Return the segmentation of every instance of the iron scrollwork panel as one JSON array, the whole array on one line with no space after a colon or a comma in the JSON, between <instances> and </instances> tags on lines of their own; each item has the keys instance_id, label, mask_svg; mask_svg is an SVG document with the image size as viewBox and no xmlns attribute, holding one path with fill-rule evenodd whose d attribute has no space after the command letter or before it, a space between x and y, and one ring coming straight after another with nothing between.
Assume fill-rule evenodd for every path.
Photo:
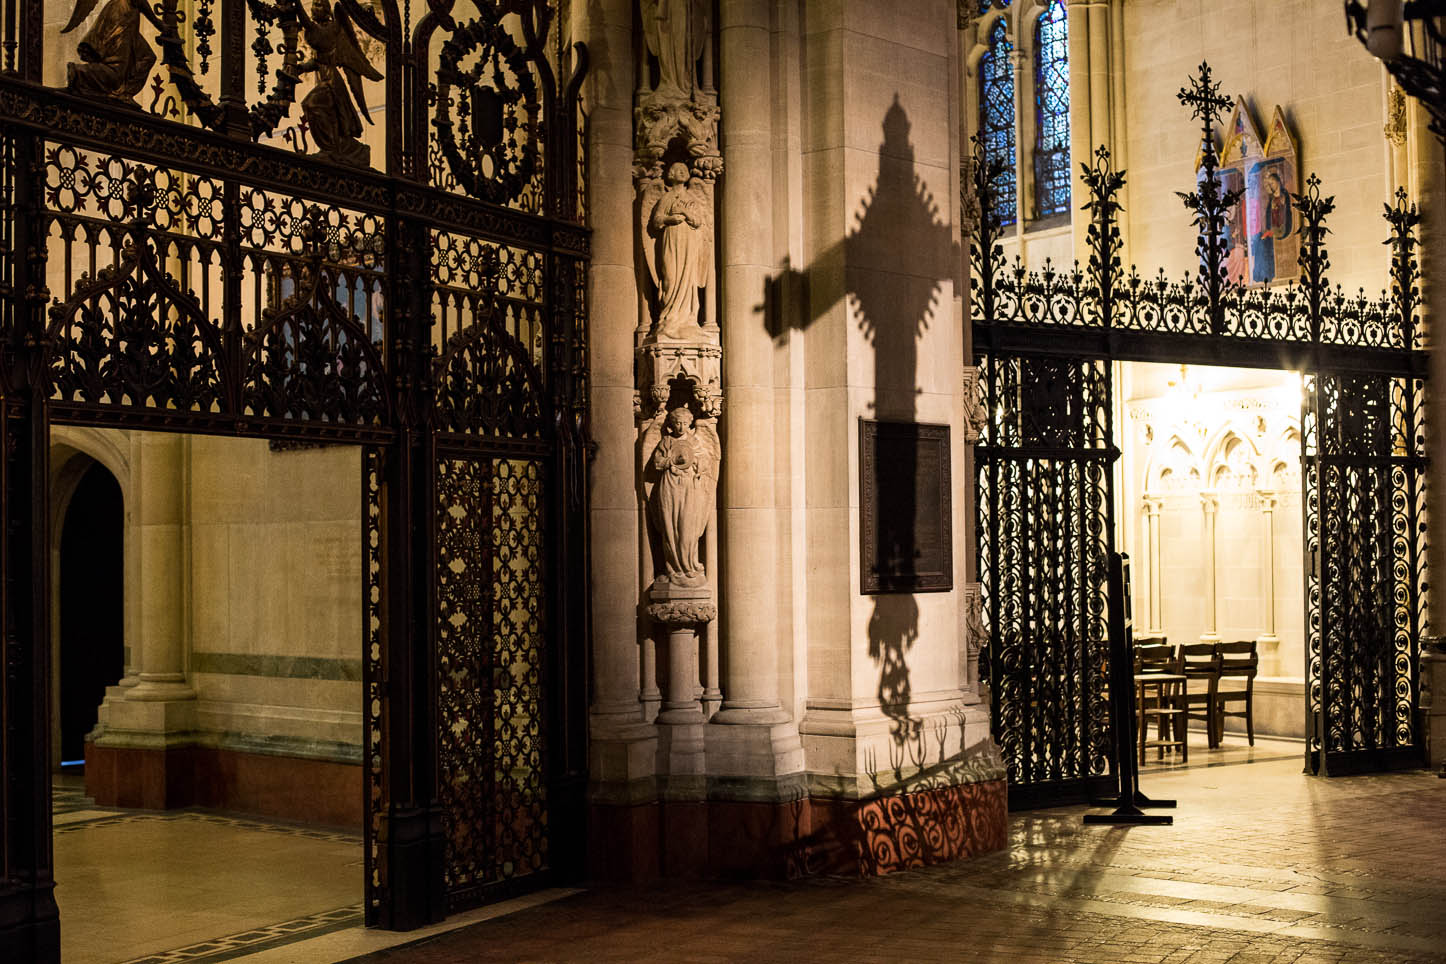
<instances>
[{"instance_id":1,"label":"iron scrollwork panel","mask_svg":"<svg viewBox=\"0 0 1446 964\"><path fill-rule=\"evenodd\" d=\"M500 456L440 459L437 465L436 540L440 795L446 810L446 884L449 907L454 911L480 902L490 895L549 869L543 669L545 636L544 462Z\"/></svg>"},{"instance_id":2,"label":"iron scrollwork panel","mask_svg":"<svg viewBox=\"0 0 1446 964\"><path fill-rule=\"evenodd\" d=\"M1090 358L987 355L980 360L989 413L977 451L979 572L984 600L985 641L981 667L992 694L992 725L1005 759L1015 804L1063 801L1086 794L1110 771L1110 731L1104 677L1108 655L1107 561L1113 544L1110 402L1111 381L1108 362Z\"/></svg>"},{"instance_id":3,"label":"iron scrollwork panel","mask_svg":"<svg viewBox=\"0 0 1446 964\"><path fill-rule=\"evenodd\" d=\"M383 358L389 285L384 264L388 226L385 215L315 203L204 174L157 167L118 154L103 154L52 141L45 150L46 268L52 299L46 343L50 397L60 420L141 418L173 428L264 433L270 428L343 437L380 437L391 423L391 401Z\"/></svg>"},{"instance_id":4,"label":"iron scrollwork panel","mask_svg":"<svg viewBox=\"0 0 1446 964\"><path fill-rule=\"evenodd\" d=\"M1308 597L1308 669L1309 729L1308 766L1317 772L1338 773L1410 765L1419 761L1418 658L1426 592L1425 445L1422 425L1424 383L1418 378L1377 374L1324 372L1310 380L1313 399L1307 438L1306 534L1314 562Z\"/></svg>"}]
</instances>

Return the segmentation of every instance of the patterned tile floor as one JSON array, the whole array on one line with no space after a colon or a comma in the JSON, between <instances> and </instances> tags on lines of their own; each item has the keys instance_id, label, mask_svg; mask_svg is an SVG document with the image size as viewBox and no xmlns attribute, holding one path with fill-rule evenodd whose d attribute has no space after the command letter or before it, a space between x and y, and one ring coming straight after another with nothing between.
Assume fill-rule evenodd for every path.
<instances>
[{"instance_id":1,"label":"patterned tile floor","mask_svg":"<svg viewBox=\"0 0 1446 964\"><path fill-rule=\"evenodd\" d=\"M1010 848L976 860L862 881L827 879L780 884L671 884L642 889L602 888L362 958L369 964L457 964L477 962L864 962L993 961L1026 964L1397 964L1446 960L1446 781L1424 771L1320 781L1301 775L1300 745L1259 740L1253 750L1232 739L1219 751L1192 744L1189 767L1151 760L1141 776L1146 793L1180 800L1173 827L1084 827L1077 808L1012 815ZM306 963L303 943L285 960Z\"/></svg>"},{"instance_id":2,"label":"patterned tile floor","mask_svg":"<svg viewBox=\"0 0 1446 964\"><path fill-rule=\"evenodd\" d=\"M70 964L213 964L361 924L362 853L359 835L197 810L159 812L100 808L86 798L78 777L60 776L54 791L54 845L63 960Z\"/></svg>"}]
</instances>

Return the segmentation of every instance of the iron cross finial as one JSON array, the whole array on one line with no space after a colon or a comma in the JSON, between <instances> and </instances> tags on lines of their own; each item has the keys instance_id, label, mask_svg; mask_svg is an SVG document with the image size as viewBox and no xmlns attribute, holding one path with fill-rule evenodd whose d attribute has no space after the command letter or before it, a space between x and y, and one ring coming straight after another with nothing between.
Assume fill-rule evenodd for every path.
<instances>
[{"instance_id":1,"label":"iron cross finial","mask_svg":"<svg viewBox=\"0 0 1446 964\"><path fill-rule=\"evenodd\" d=\"M1201 62L1197 76L1191 78L1189 85L1181 88L1177 95L1180 102L1192 109L1192 117L1202 120L1206 134L1212 133L1219 117L1234 104L1231 99L1220 94L1220 83L1212 81L1212 73L1208 62Z\"/></svg>"}]
</instances>

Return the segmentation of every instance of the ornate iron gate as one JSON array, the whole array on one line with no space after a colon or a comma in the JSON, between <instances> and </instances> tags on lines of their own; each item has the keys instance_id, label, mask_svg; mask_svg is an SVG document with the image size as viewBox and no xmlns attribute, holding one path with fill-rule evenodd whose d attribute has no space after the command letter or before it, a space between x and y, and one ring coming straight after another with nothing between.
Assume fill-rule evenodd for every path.
<instances>
[{"instance_id":1,"label":"ornate iron gate","mask_svg":"<svg viewBox=\"0 0 1446 964\"><path fill-rule=\"evenodd\" d=\"M1013 806L1074 801L1086 796L1112 763L1108 720L1100 700L1106 583L1103 559L1113 540L1110 370L1115 359L1301 370L1311 386L1302 432L1307 576L1307 769L1337 774L1419 763L1421 756L1416 668L1425 596L1425 462L1422 395L1426 368L1416 284L1416 211L1401 191L1386 212L1393 256L1390 288L1375 300L1347 295L1327 280L1326 221L1334 206L1314 175L1291 201L1300 222L1300 281L1280 289L1250 289L1226 281L1225 212L1236 197L1220 183L1214 136L1220 114L1229 107L1205 64L1179 98L1202 123L1202 173L1195 193L1182 196L1198 231L1199 275L1176 282L1121 269L1117 196L1125 181L1102 148L1085 167L1088 265L1033 272L1004 264L992 197L1002 172L977 141L971 177L979 212L971 248L973 345L987 415L976 455L979 490L977 536L986 630L981 665L991 690L993 727L1009 768Z\"/></svg>"},{"instance_id":2,"label":"ornate iron gate","mask_svg":"<svg viewBox=\"0 0 1446 964\"><path fill-rule=\"evenodd\" d=\"M1104 795L1109 784L1109 712L1104 683L1108 659L1107 564L1113 545L1113 464L1118 454L1111 441L1111 375L1108 361L1091 357L991 353L980 357L980 379L990 415L977 447L979 569L989 643L986 662L997 737L1008 766L1012 807Z\"/></svg>"},{"instance_id":3,"label":"ornate iron gate","mask_svg":"<svg viewBox=\"0 0 1446 964\"><path fill-rule=\"evenodd\" d=\"M1425 461L1422 425L1424 383L1419 377L1372 373L1323 373L1311 379L1303 423L1304 472L1310 620L1307 626L1308 701L1306 725L1309 742L1307 765L1311 772L1331 775L1420 766L1423 758L1417 711L1418 658L1425 591Z\"/></svg>"},{"instance_id":4,"label":"ornate iron gate","mask_svg":"<svg viewBox=\"0 0 1446 964\"><path fill-rule=\"evenodd\" d=\"M585 774L587 337L580 89L586 51L565 44L566 10L547 0L429 0L424 11L394 0L202 0L194 7L106 0L72 63L49 64L42 0L0 0L0 270L0 388L4 398L3 687L0 691L0 958L48 960L59 956L50 851L48 606L44 572L48 425L68 423L362 445L367 922L407 929L502 892L541 885L579 870ZM91 23L99 0L79 0L67 30Z\"/></svg>"}]
</instances>

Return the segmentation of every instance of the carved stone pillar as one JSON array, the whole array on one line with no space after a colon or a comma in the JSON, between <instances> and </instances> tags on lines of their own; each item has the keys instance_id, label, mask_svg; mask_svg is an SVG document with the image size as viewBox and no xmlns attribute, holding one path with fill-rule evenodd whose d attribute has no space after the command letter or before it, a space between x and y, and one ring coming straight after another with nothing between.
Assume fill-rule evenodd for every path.
<instances>
[{"instance_id":1,"label":"carved stone pillar","mask_svg":"<svg viewBox=\"0 0 1446 964\"><path fill-rule=\"evenodd\" d=\"M985 635L981 584L977 580L978 574L974 572L975 580L964 585L965 630L962 663L964 670L961 689L965 692L965 704L975 704L989 697L982 689L979 662ZM967 462L973 475L973 449L979 442L988 417L985 387L981 382L979 366L964 367L963 384L965 404L964 439L968 454ZM967 221L970 214L966 206L963 216ZM974 510L971 500L967 506L969 511Z\"/></svg>"},{"instance_id":2,"label":"carved stone pillar","mask_svg":"<svg viewBox=\"0 0 1446 964\"><path fill-rule=\"evenodd\" d=\"M1157 496L1147 496L1142 499L1146 516L1147 594L1147 635L1155 636L1163 634L1162 617L1162 567L1160 521L1163 499Z\"/></svg>"},{"instance_id":3,"label":"carved stone pillar","mask_svg":"<svg viewBox=\"0 0 1446 964\"><path fill-rule=\"evenodd\" d=\"M1217 629L1216 581L1216 524L1219 503L1218 494L1212 490L1200 494L1203 515L1202 546L1205 598L1205 630L1200 637L1201 642L1212 643L1221 641Z\"/></svg>"},{"instance_id":4,"label":"carved stone pillar","mask_svg":"<svg viewBox=\"0 0 1446 964\"><path fill-rule=\"evenodd\" d=\"M699 633L716 619L709 559L722 450L717 427L722 408L720 336L716 318L715 183L723 164L717 148L718 108L709 69L700 70L698 47L709 47L705 18L694 23L652 20L645 9L644 27L657 81L653 88L641 73L634 118L635 235L644 257L638 272L640 297L635 356L638 486L646 522L644 570L653 576L645 592L647 616L653 621L665 665L652 668L666 682L658 724L701 724Z\"/></svg>"}]
</instances>

